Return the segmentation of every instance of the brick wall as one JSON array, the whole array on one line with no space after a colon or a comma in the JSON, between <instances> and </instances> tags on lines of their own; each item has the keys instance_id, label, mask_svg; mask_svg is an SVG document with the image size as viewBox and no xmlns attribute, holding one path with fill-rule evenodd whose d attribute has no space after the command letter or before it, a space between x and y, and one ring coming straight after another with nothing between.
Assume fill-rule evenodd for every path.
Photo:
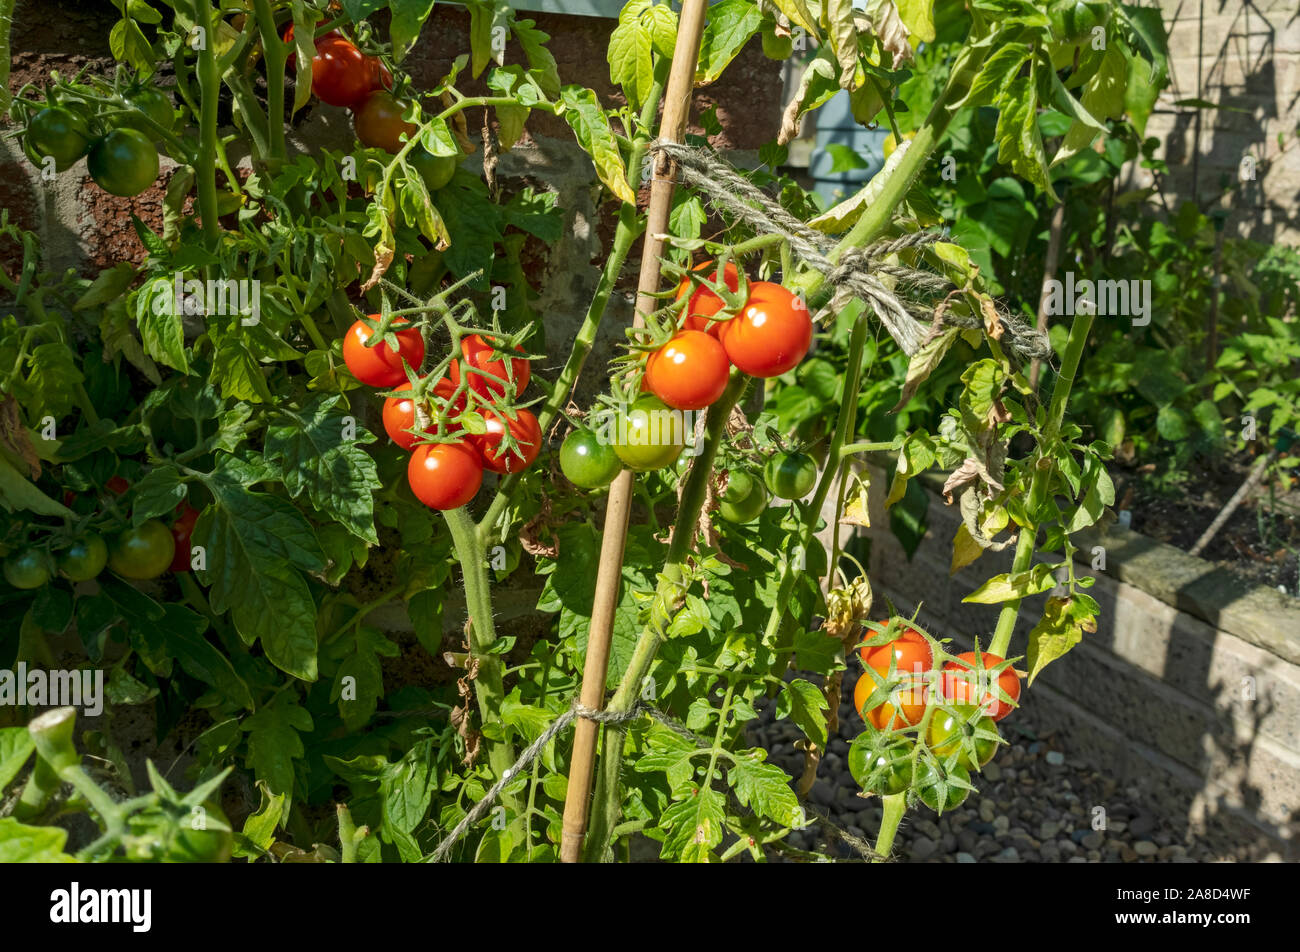
<instances>
[{"instance_id":1,"label":"brick wall","mask_svg":"<svg viewBox=\"0 0 1300 952\"><path fill-rule=\"evenodd\" d=\"M1300 20L1294 0L1159 0L1169 34L1171 83L1146 131L1164 143L1160 154L1171 167L1165 191L1176 202L1195 196L1207 210L1222 199L1225 180L1239 190L1221 206L1230 211L1229 231L1264 242L1293 244L1300 239L1300 35ZM1199 97L1221 107L1199 110L1173 106L1175 102ZM1254 181L1240 181L1243 160L1254 165ZM1137 172L1136 186L1151 185L1149 173Z\"/></svg>"}]
</instances>

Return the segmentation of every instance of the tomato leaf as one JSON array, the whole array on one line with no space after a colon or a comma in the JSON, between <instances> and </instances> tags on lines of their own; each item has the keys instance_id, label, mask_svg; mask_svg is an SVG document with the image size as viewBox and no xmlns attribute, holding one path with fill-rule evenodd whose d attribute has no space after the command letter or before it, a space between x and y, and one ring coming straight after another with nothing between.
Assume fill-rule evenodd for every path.
<instances>
[{"instance_id":1,"label":"tomato leaf","mask_svg":"<svg viewBox=\"0 0 1300 952\"><path fill-rule=\"evenodd\" d=\"M799 812L798 798L789 785L790 779L786 772L776 765L765 762L766 751L756 749L737 755L732 764L728 778L740 802L754 811L757 816L771 820L782 826L790 826L796 823Z\"/></svg>"},{"instance_id":2,"label":"tomato leaf","mask_svg":"<svg viewBox=\"0 0 1300 952\"><path fill-rule=\"evenodd\" d=\"M563 115L571 127L580 146L591 156L599 178L615 197L630 204L637 200L627 181L627 171L614 134L594 92L581 86L570 85L562 88L561 98L565 107Z\"/></svg>"},{"instance_id":3,"label":"tomato leaf","mask_svg":"<svg viewBox=\"0 0 1300 952\"><path fill-rule=\"evenodd\" d=\"M709 84L717 80L725 69L761 26L762 18L759 8L748 0L720 0L709 7L708 19L703 32L695 79L696 86Z\"/></svg>"},{"instance_id":4,"label":"tomato leaf","mask_svg":"<svg viewBox=\"0 0 1300 952\"><path fill-rule=\"evenodd\" d=\"M1048 599L1041 619L1030 633L1026 655L1026 663L1028 667L1028 682L1031 686L1034 679L1049 663L1063 656L1081 641L1084 632L1096 632L1094 601L1085 596L1081 598L1064 597Z\"/></svg>"},{"instance_id":5,"label":"tomato leaf","mask_svg":"<svg viewBox=\"0 0 1300 952\"><path fill-rule=\"evenodd\" d=\"M292 801L294 794L294 761L302 759L306 752L300 734L311 731L314 726L311 714L296 701L296 695L281 692L276 694L256 712L242 721L240 727L248 735L246 760L259 781L265 782L271 793L283 795Z\"/></svg>"},{"instance_id":6,"label":"tomato leaf","mask_svg":"<svg viewBox=\"0 0 1300 952\"><path fill-rule=\"evenodd\" d=\"M341 395L317 393L309 398L301 409L296 410L283 406L276 410L266 433L265 458L282 467L284 485L293 499L305 493L315 508L340 522L359 538L377 545L378 539L374 526L372 492L379 484L375 462L362 446L375 441L374 435L358 425L340 406L347 407L346 398Z\"/></svg>"}]
</instances>

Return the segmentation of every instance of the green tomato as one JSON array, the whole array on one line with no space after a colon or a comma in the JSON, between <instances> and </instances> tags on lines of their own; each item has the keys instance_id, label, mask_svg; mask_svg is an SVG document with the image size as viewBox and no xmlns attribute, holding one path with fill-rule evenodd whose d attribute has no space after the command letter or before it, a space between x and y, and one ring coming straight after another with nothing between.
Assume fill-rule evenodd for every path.
<instances>
[{"instance_id":1,"label":"green tomato","mask_svg":"<svg viewBox=\"0 0 1300 952\"><path fill-rule=\"evenodd\" d=\"M422 148L413 148L406 161L419 173L430 193L434 192L446 186L451 180L459 164L460 156L433 156Z\"/></svg>"},{"instance_id":2,"label":"green tomato","mask_svg":"<svg viewBox=\"0 0 1300 952\"><path fill-rule=\"evenodd\" d=\"M681 412L670 408L655 396L647 394L638 398L624 414L620 414L614 421L615 430L612 448L624 465L635 471L648 471L660 469L672 464L684 450L685 426Z\"/></svg>"},{"instance_id":3,"label":"green tomato","mask_svg":"<svg viewBox=\"0 0 1300 952\"><path fill-rule=\"evenodd\" d=\"M807 454L796 452L779 452L769 459L765 465L764 476L769 491L776 497L789 500L802 499L813 488L817 475L816 462Z\"/></svg>"},{"instance_id":4,"label":"green tomato","mask_svg":"<svg viewBox=\"0 0 1300 952\"><path fill-rule=\"evenodd\" d=\"M946 811L953 809L965 800L969 792L967 788L953 785L953 779L969 784L970 774L966 767L959 765L946 769L934 763L923 760L918 767L917 776L917 794L923 803L940 814Z\"/></svg>"},{"instance_id":5,"label":"green tomato","mask_svg":"<svg viewBox=\"0 0 1300 952\"><path fill-rule=\"evenodd\" d=\"M848 752L848 765L851 774L864 791L882 796L901 793L910 787L913 773L911 757L912 749L910 744L885 742L880 734L869 730L856 737Z\"/></svg>"},{"instance_id":6,"label":"green tomato","mask_svg":"<svg viewBox=\"0 0 1300 952\"><path fill-rule=\"evenodd\" d=\"M143 87L126 95L124 104L151 120L165 131L170 132L174 126L175 112L170 98L160 90L152 87ZM155 130L137 115L129 113L116 120L119 127L131 128L141 131L152 140L157 136Z\"/></svg>"},{"instance_id":7,"label":"green tomato","mask_svg":"<svg viewBox=\"0 0 1300 952\"><path fill-rule=\"evenodd\" d=\"M112 194L125 197L137 196L155 182L159 171L158 154L150 138L140 131L129 128L118 128L99 140L91 149L87 166L93 179L102 189Z\"/></svg>"},{"instance_id":8,"label":"green tomato","mask_svg":"<svg viewBox=\"0 0 1300 952\"><path fill-rule=\"evenodd\" d=\"M729 522L740 524L748 523L759 517L768 506L769 498L763 483L748 472L741 470L733 470L729 472L727 488L721 495L718 510L720 515Z\"/></svg>"},{"instance_id":9,"label":"green tomato","mask_svg":"<svg viewBox=\"0 0 1300 952\"><path fill-rule=\"evenodd\" d=\"M205 829L194 829L192 819L188 817L182 818L162 862L170 863L225 863L230 861L233 844L233 837L228 820L218 806L209 802L205 807Z\"/></svg>"},{"instance_id":10,"label":"green tomato","mask_svg":"<svg viewBox=\"0 0 1300 952\"><path fill-rule=\"evenodd\" d=\"M108 566L117 574L130 579L152 579L160 575L170 567L175 554L175 541L169 528L158 519L151 519L139 526L122 532L111 541Z\"/></svg>"},{"instance_id":11,"label":"green tomato","mask_svg":"<svg viewBox=\"0 0 1300 952\"><path fill-rule=\"evenodd\" d=\"M58 559L58 567L61 574L73 581L86 581L97 577L106 565L108 556L107 544L101 536L92 532L72 544Z\"/></svg>"},{"instance_id":12,"label":"green tomato","mask_svg":"<svg viewBox=\"0 0 1300 952\"><path fill-rule=\"evenodd\" d=\"M977 705L959 705L954 708L956 715L950 714L942 710L936 710L932 716L928 730L928 743L935 756L945 761L951 754L959 752L959 763L968 770L975 770L989 762L995 754L998 745L996 725L991 717L981 717Z\"/></svg>"},{"instance_id":13,"label":"green tomato","mask_svg":"<svg viewBox=\"0 0 1300 952\"><path fill-rule=\"evenodd\" d=\"M54 106L40 110L29 123L26 134L27 142L31 150L40 156L54 158L56 170L63 171L85 155L91 145L88 131L84 120L70 109Z\"/></svg>"},{"instance_id":14,"label":"green tomato","mask_svg":"<svg viewBox=\"0 0 1300 952\"><path fill-rule=\"evenodd\" d=\"M589 429L575 429L565 438L560 451L560 463L563 474L574 485L584 489L597 489L608 485L622 469L619 458L611 447L601 442L596 433Z\"/></svg>"},{"instance_id":15,"label":"green tomato","mask_svg":"<svg viewBox=\"0 0 1300 952\"><path fill-rule=\"evenodd\" d=\"M762 34L761 42L764 55L770 59L783 61L789 59L793 53L793 41L791 36L779 37L772 31L765 30Z\"/></svg>"},{"instance_id":16,"label":"green tomato","mask_svg":"<svg viewBox=\"0 0 1300 952\"><path fill-rule=\"evenodd\" d=\"M33 548L28 548L6 558L3 565L3 575L8 584L17 589L37 589L48 582L51 575L48 556L43 551Z\"/></svg>"}]
</instances>

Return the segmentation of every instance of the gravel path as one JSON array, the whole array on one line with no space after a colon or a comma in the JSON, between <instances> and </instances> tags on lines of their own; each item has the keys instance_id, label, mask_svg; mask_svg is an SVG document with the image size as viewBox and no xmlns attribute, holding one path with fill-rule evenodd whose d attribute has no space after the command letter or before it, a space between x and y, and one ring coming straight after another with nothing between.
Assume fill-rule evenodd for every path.
<instances>
[{"instance_id":1,"label":"gravel path","mask_svg":"<svg viewBox=\"0 0 1300 952\"><path fill-rule=\"evenodd\" d=\"M897 834L893 854L900 861L963 863L988 862L1153 862L1278 861L1282 858L1263 842L1213 846L1207 839L1190 834L1181 811L1157 808L1154 796L1133 785L1123 786L1069 755L1068 737L1049 733L1038 736L1031 712L1023 709L999 725L1008 743L972 782L981 793L941 817L925 808L909 811ZM880 799L857 797L859 789L846 767L850 739L862 730L862 722L848 701L841 705L839 734L832 738L808 798L848 832L873 843L881 816ZM769 759L798 778L805 758L793 743L803 735L789 723L774 726L769 703L751 729L752 742L769 750ZM820 828L812 826L789 837L790 845L842 857L857 856L838 842L829 849ZM843 696L851 699L857 672L846 672ZM1105 830L1093 829L1093 815L1104 804Z\"/></svg>"}]
</instances>

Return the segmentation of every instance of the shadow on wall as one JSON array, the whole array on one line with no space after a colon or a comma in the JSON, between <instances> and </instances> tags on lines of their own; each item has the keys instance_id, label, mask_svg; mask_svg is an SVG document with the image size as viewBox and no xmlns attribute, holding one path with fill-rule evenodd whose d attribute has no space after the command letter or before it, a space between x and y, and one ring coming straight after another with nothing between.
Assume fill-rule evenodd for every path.
<instances>
[{"instance_id":1,"label":"shadow on wall","mask_svg":"<svg viewBox=\"0 0 1300 952\"><path fill-rule=\"evenodd\" d=\"M1293 2L1221 0L1201 5L1184 2L1163 4L1170 41L1171 85L1148 126L1146 135L1161 138L1170 176L1163 189L1174 192L1173 207L1182 199L1195 199L1203 210L1226 201L1241 235L1265 243L1299 240L1300 141L1295 132L1300 123L1300 11ZM1170 107L1171 103L1199 98L1215 104L1216 108Z\"/></svg>"}]
</instances>

